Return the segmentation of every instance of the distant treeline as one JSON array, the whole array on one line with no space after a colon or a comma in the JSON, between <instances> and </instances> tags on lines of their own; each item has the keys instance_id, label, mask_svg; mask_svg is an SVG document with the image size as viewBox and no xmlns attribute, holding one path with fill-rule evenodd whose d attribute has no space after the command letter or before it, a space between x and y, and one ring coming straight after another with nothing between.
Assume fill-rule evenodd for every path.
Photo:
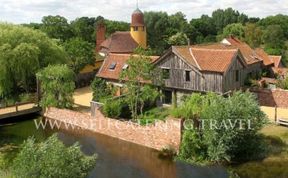
<instances>
[{"instance_id":1,"label":"distant treeline","mask_svg":"<svg viewBox=\"0 0 288 178\"><path fill-rule=\"evenodd\" d=\"M155 54L160 55L163 51L167 49L172 45L181 45L188 44L188 40L192 44L197 44L215 42L230 34L237 36L253 47L263 47L270 54L286 56L287 43L288 39L288 16L279 14L280 15L270 16L262 19L253 17L248 17L248 15L241 13L231 8L224 9L226 10L219 9L214 11L211 16L203 15L199 18L189 20L182 12L178 12L169 16L166 12L145 12L144 14L147 27L148 37L148 44ZM104 20L107 28L106 37L116 31L129 31L129 23L118 21L107 20L100 16L96 18L82 17L69 22L65 17L57 16L44 16L41 23L36 23L26 24L24 25L35 29L39 29L48 34L49 37L56 38L63 42L75 37L80 38L94 45L95 45L95 33L96 25L99 20Z\"/></svg>"}]
</instances>

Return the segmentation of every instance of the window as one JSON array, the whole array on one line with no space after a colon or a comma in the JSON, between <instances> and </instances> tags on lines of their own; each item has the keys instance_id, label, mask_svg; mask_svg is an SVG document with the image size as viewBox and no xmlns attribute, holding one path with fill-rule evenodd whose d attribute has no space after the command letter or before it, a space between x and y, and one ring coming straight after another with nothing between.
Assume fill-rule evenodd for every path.
<instances>
[{"instance_id":1,"label":"window","mask_svg":"<svg viewBox=\"0 0 288 178\"><path fill-rule=\"evenodd\" d=\"M135 31L138 31L138 27L133 27L134 32Z\"/></svg>"},{"instance_id":2,"label":"window","mask_svg":"<svg viewBox=\"0 0 288 178\"><path fill-rule=\"evenodd\" d=\"M123 64L125 65L121 68L124 70L128 69L129 65L128 67L128 64Z\"/></svg>"},{"instance_id":3,"label":"window","mask_svg":"<svg viewBox=\"0 0 288 178\"><path fill-rule=\"evenodd\" d=\"M185 81L187 82L191 81L190 75L190 71L185 71Z\"/></svg>"},{"instance_id":4,"label":"window","mask_svg":"<svg viewBox=\"0 0 288 178\"><path fill-rule=\"evenodd\" d=\"M109 68L110 70L114 70L116 67L116 63L114 62L110 64Z\"/></svg>"},{"instance_id":5,"label":"window","mask_svg":"<svg viewBox=\"0 0 288 178\"><path fill-rule=\"evenodd\" d=\"M172 103L172 91L167 90L163 90L163 95L164 95L163 99L163 103L166 104L171 105Z\"/></svg>"},{"instance_id":6,"label":"window","mask_svg":"<svg viewBox=\"0 0 288 178\"><path fill-rule=\"evenodd\" d=\"M236 70L235 73L235 81L238 82L239 80L239 70Z\"/></svg>"},{"instance_id":7,"label":"window","mask_svg":"<svg viewBox=\"0 0 288 178\"><path fill-rule=\"evenodd\" d=\"M169 79L170 77L170 69L162 69L163 77L163 79Z\"/></svg>"},{"instance_id":8,"label":"window","mask_svg":"<svg viewBox=\"0 0 288 178\"><path fill-rule=\"evenodd\" d=\"M142 27L142 31L145 31L145 27Z\"/></svg>"}]
</instances>

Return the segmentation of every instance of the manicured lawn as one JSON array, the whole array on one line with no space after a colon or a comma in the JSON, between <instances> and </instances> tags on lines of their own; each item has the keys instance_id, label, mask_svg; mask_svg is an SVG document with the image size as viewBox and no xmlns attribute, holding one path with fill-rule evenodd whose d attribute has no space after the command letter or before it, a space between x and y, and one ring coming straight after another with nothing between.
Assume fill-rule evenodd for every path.
<instances>
[{"instance_id":1,"label":"manicured lawn","mask_svg":"<svg viewBox=\"0 0 288 178\"><path fill-rule=\"evenodd\" d=\"M268 157L263 160L259 161L255 161L242 164L233 168L238 175L242 178L277 178L284 178L288 177L288 127L278 126L271 124L264 128L261 132L265 135L268 142L270 146L269 153Z\"/></svg>"}]
</instances>

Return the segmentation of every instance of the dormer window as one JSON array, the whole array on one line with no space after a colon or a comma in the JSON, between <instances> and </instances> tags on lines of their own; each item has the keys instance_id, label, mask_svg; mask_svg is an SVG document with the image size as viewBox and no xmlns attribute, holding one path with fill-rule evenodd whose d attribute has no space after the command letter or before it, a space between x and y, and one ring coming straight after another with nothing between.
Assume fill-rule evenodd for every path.
<instances>
[{"instance_id":1,"label":"dormer window","mask_svg":"<svg viewBox=\"0 0 288 178\"><path fill-rule=\"evenodd\" d=\"M110 70L114 70L116 67L116 63L114 62L110 64L109 68Z\"/></svg>"},{"instance_id":2,"label":"dormer window","mask_svg":"<svg viewBox=\"0 0 288 178\"><path fill-rule=\"evenodd\" d=\"M128 69L129 65L127 64L123 64L125 65L121 68L124 70Z\"/></svg>"}]
</instances>

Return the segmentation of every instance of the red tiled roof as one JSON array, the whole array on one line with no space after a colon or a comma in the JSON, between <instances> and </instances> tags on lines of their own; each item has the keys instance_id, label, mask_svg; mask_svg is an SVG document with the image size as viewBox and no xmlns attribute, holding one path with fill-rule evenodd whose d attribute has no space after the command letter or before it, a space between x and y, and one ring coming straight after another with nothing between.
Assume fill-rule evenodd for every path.
<instances>
[{"instance_id":1,"label":"red tiled roof","mask_svg":"<svg viewBox=\"0 0 288 178\"><path fill-rule=\"evenodd\" d=\"M282 56L274 56L270 55L269 57L274 63L274 67L278 68L283 66L280 65L282 64L281 63Z\"/></svg>"},{"instance_id":2,"label":"red tiled roof","mask_svg":"<svg viewBox=\"0 0 288 178\"><path fill-rule=\"evenodd\" d=\"M101 52L108 53L106 52L113 53L133 53L134 51L139 45L132 37L130 34L130 32L116 32L114 33L100 45L101 50L99 51Z\"/></svg>"},{"instance_id":3,"label":"red tiled roof","mask_svg":"<svg viewBox=\"0 0 288 178\"><path fill-rule=\"evenodd\" d=\"M279 76L284 76L288 75L288 68L280 68L272 67L273 72L276 74L281 75Z\"/></svg>"},{"instance_id":4,"label":"red tiled roof","mask_svg":"<svg viewBox=\"0 0 288 178\"><path fill-rule=\"evenodd\" d=\"M122 72L123 68L127 61L131 56L130 54L114 54L110 53L105 59L103 64L97 75L97 76L102 78L115 80L119 80L121 72ZM159 58L159 56L150 56L151 60L151 62L153 62ZM111 64L112 64L115 63L116 65L114 70L110 70L109 68Z\"/></svg>"},{"instance_id":5,"label":"red tiled roof","mask_svg":"<svg viewBox=\"0 0 288 178\"><path fill-rule=\"evenodd\" d=\"M238 53L238 49L225 49L218 46L220 48L214 49L210 47L212 46L207 45L209 46L188 46L184 47L176 46L174 48L176 51L176 53L180 54L189 64L194 66L198 68L201 71L207 71L223 73L227 70L230 65L235 57Z\"/></svg>"},{"instance_id":6,"label":"red tiled roof","mask_svg":"<svg viewBox=\"0 0 288 178\"><path fill-rule=\"evenodd\" d=\"M247 44L234 37L228 37L230 38L225 38L230 44L230 45L238 48L242 54L247 64L253 64L261 61L261 59L253 49Z\"/></svg>"},{"instance_id":7,"label":"red tiled roof","mask_svg":"<svg viewBox=\"0 0 288 178\"><path fill-rule=\"evenodd\" d=\"M256 50L255 48L255 52L256 52L258 56L260 56L263 61L263 63L265 66L272 65L274 63L266 52L261 48L257 48Z\"/></svg>"}]
</instances>

